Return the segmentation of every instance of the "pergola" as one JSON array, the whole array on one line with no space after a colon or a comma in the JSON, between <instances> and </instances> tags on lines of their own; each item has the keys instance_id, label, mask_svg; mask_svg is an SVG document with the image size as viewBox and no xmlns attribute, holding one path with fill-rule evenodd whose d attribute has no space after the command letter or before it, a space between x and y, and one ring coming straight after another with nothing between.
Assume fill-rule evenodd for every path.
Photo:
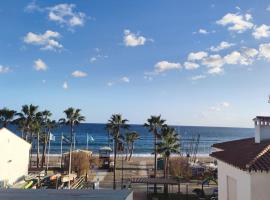
<instances>
[{"instance_id":1,"label":"pergola","mask_svg":"<svg viewBox=\"0 0 270 200\"><path fill-rule=\"evenodd\" d=\"M178 193L180 193L180 181L179 179L171 178L134 178L130 179L131 184L133 183L137 183L146 184L147 186L147 195L149 192L149 185L153 185L157 184L164 185L177 185L178 187Z\"/></svg>"}]
</instances>

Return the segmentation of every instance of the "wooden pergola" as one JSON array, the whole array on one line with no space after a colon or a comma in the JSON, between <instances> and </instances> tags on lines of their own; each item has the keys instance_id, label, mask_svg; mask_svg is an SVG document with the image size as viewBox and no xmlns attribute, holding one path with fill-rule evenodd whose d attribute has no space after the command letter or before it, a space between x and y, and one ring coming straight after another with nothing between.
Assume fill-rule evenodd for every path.
<instances>
[{"instance_id":1,"label":"wooden pergola","mask_svg":"<svg viewBox=\"0 0 270 200\"><path fill-rule=\"evenodd\" d=\"M178 193L180 193L180 181L179 179L171 178L165 178L167 179L163 178L133 178L129 180L131 184L135 183L136 185L136 183L145 184L147 185L147 194L149 194L149 185L156 185L154 184L159 185L157 184L164 185L177 185L178 187Z\"/></svg>"}]
</instances>

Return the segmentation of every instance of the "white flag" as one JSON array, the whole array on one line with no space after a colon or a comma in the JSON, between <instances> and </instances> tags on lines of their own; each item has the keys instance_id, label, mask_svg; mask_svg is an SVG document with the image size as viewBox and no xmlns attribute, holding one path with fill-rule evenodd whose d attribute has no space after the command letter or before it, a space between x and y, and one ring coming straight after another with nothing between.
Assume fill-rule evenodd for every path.
<instances>
[{"instance_id":1,"label":"white flag","mask_svg":"<svg viewBox=\"0 0 270 200\"><path fill-rule=\"evenodd\" d=\"M55 136L51 133L50 132L49 139L49 140L54 141L55 141Z\"/></svg>"}]
</instances>

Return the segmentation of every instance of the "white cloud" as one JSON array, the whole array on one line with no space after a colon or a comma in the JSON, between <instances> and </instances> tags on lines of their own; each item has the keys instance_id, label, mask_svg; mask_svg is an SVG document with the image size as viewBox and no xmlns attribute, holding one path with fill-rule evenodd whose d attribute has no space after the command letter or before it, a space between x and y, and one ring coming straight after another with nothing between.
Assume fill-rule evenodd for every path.
<instances>
[{"instance_id":1,"label":"white cloud","mask_svg":"<svg viewBox=\"0 0 270 200\"><path fill-rule=\"evenodd\" d=\"M86 77L88 74L86 72L82 72L82 71L77 70L73 72L72 75L73 77L77 78Z\"/></svg>"},{"instance_id":2,"label":"white cloud","mask_svg":"<svg viewBox=\"0 0 270 200\"><path fill-rule=\"evenodd\" d=\"M0 74L7 73L11 71L10 69L11 68L6 66L0 65L0 66Z\"/></svg>"},{"instance_id":3,"label":"white cloud","mask_svg":"<svg viewBox=\"0 0 270 200\"><path fill-rule=\"evenodd\" d=\"M85 22L86 16L84 13L80 12L75 12L74 10L76 6L73 4L59 4L52 7L47 8L49 12L48 15L49 20L54 21L60 24L61 25L66 25L71 28L77 26L83 26Z\"/></svg>"},{"instance_id":4,"label":"white cloud","mask_svg":"<svg viewBox=\"0 0 270 200\"><path fill-rule=\"evenodd\" d=\"M144 77L145 80L152 81L153 79L153 77L149 75L145 74Z\"/></svg>"},{"instance_id":5,"label":"white cloud","mask_svg":"<svg viewBox=\"0 0 270 200\"><path fill-rule=\"evenodd\" d=\"M238 14L228 13L219 20L216 23L223 26L227 26L228 24L228 30L238 32L236 33L241 33L247 30L252 28L254 23L250 22L252 20L252 16L250 14L242 15Z\"/></svg>"},{"instance_id":6,"label":"white cloud","mask_svg":"<svg viewBox=\"0 0 270 200\"><path fill-rule=\"evenodd\" d=\"M121 81L128 83L130 82L130 81L129 77L124 76L124 77L121 78Z\"/></svg>"},{"instance_id":7,"label":"white cloud","mask_svg":"<svg viewBox=\"0 0 270 200\"><path fill-rule=\"evenodd\" d=\"M226 108L227 108L231 105L227 102L222 102L214 106L210 107L211 112L212 111L219 112Z\"/></svg>"},{"instance_id":8,"label":"white cloud","mask_svg":"<svg viewBox=\"0 0 270 200\"><path fill-rule=\"evenodd\" d=\"M261 26L257 27L254 28L254 32L252 34L256 40L257 39L266 38L270 37L270 26L263 24Z\"/></svg>"},{"instance_id":9,"label":"white cloud","mask_svg":"<svg viewBox=\"0 0 270 200\"><path fill-rule=\"evenodd\" d=\"M204 75L199 75L191 77L191 80L196 81L196 80L205 79L207 77Z\"/></svg>"},{"instance_id":10,"label":"white cloud","mask_svg":"<svg viewBox=\"0 0 270 200\"><path fill-rule=\"evenodd\" d=\"M203 29L199 29L198 33L203 34L208 34L209 32L207 30Z\"/></svg>"},{"instance_id":11,"label":"white cloud","mask_svg":"<svg viewBox=\"0 0 270 200\"><path fill-rule=\"evenodd\" d=\"M220 74L224 72L223 66L224 64L223 58L220 55L216 54L215 55L211 55L208 57L203 59L202 64L208 67L209 68L208 71L209 74Z\"/></svg>"},{"instance_id":12,"label":"white cloud","mask_svg":"<svg viewBox=\"0 0 270 200\"><path fill-rule=\"evenodd\" d=\"M25 12L31 12L29 13L36 11L42 11L42 8L41 8L37 5L35 0L31 1L24 9Z\"/></svg>"},{"instance_id":13,"label":"white cloud","mask_svg":"<svg viewBox=\"0 0 270 200\"><path fill-rule=\"evenodd\" d=\"M224 62L227 64L236 64L241 63L242 56L238 51L234 51L224 57Z\"/></svg>"},{"instance_id":14,"label":"white cloud","mask_svg":"<svg viewBox=\"0 0 270 200\"><path fill-rule=\"evenodd\" d=\"M259 49L260 58L261 57L265 58L269 60L270 60L270 43L266 43L264 44L260 44Z\"/></svg>"},{"instance_id":15,"label":"white cloud","mask_svg":"<svg viewBox=\"0 0 270 200\"><path fill-rule=\"evenodd\" d=\"M174 63L166 61L161 61L157 63L156 62L155 68L155 72L160 73L166 71L175 69L179 69L181 68L181 64L179 63Z\"/></svg>"},{"instance_id":16,"label":"white cloud","mask_svg":"<svg viewBox=\"0 0 270 200\"><path fill-rule=\"evenodd\" d=\"M39 59L38 59L34 61L34 66L35 70L40 71L46 71L47 70L47 66L45 62L43 60Z\"/></svg>"},{"instance_id":17,"label":"white cloud","mask_svg":"<svg viewBox=\"0 0 270 200\"><path fill-rule=\"evenodd\" d=\"M192 62L186 62L184 63L185 69L190 70L196 69L199 68L199 64Z\"/></svg>"},{"instance_id":18,"label":"white cloud","mask_svg":"<svg viewBox=\"0 0 270 200\"><path fill-rule=\"evenodd\" d=\"M65 81L62 86L64 90L65 89L68 89L68 83Z\"/></svg>"},{"instance_id":19,"label":"white cloud","mask_svg":"<svg viewBox=\"0 0 270 200\"><path fill-rule=\"evenodd\" d=\"M44 50L54 50L63 48L63 46L57 41L55 40L57 39L61 36L60 35L58 32L50 31L52 30L48 30L43 34L37 34L30 32L24 37L24 42L28 44L32 44L34 45L41 46L41 49Z\"/></svg>"},{"instance_id":20,"label":"white cloud","mask_svg":"<svg viewBox=\"0 0 270 200\"><path fill-rule=\"evenodd\" d=\"M128 46L132 47L144 45L147 39L144 37L137 34L132 33L130 30L126 29L125 31L124 29L124 36L123 40L125 45Z\"/></svg>"},{"instance_id":21,"label":"white cloud","mask_svg":"<svg viewBox=\"0 0 270 200\"><path fill-rule=\"evenodd\" d=\"M90 60L91 63L93 63L98 59L95 57L91 57Z\"/></svg>"},{"instance_id":22,"label":"white cloud","mask_svg":"<svg viewBox=\"0 0 270 200\"><path fill-rule=\"evenodd\" d=\"M215 52L220 51L224 49L230 48L231 47L235 45L236 44L225 42L227 41L222 41L219 45L215 47L213 46L210 47L210 50Z\"/></svg>"},{"instance_id":23,"label":"white cloud","mask_svg":"<svg viewBox=\"0 0 270 200\"><path fill-rule=\"evenodd\" d=\"M242 50L242 54L246 57L253 58L258 55L258 50L253 48L251 48L243 47Z\"/></svg>"},{"instance_id":24,"label":"white cloud","mask_svg":"<svg viewBox=\"0 0 270 200\"><path fill-rule=\"evenodd\" d=\"M113 86L114 83L112 82L108 82L107 85L108 86L110 87Z\"/></svg>"},{"instance_id":25,"label":"white cloud","mask_svg":"<svg viewBox=\"0 0 270 200\"><path fill-rule=\"evenodd\" d=\"M198 51L200 52L194 52L196 53L193 52L189 53L188 58L189 61L193 61L200 60L208 56L208 53L203 51Z\"/></svg>"}]
</instances>

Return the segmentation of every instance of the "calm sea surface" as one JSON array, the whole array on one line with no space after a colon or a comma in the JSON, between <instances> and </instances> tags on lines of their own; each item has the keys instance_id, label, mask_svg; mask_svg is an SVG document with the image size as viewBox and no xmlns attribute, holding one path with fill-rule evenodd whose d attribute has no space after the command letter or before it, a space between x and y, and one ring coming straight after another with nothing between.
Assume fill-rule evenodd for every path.
<instances>
[{"instance_id":1,"label":"calm sea surface","mask_svg":"<svg viewBox=\"0 0 270 200\"><path fill-rule=\"evenodd\" d=\"M196 147L196 141L199 134L200 136L198 146L198 154L209 154L211 150L211 145L215 143L226 141L252 137L254 133L254 129L250 128L233 128L211 127L179 126L175 126L177 133L181 135L182 141L181 143L182 147L182 153L184 154L191 149ZM86 149L87 139L87 134L92 136L95 142L89 143L88 148L97 154L99 148L108 145L108 135L105 129L105 124L96 124L84 123L86 124L81 124L75 127L76 136L76 149ZM141 125L131 125L130 130L138 132L140 136L139 140L135 142L135 147L134 154L147 155L151 154L153 147L153 138L152 134L148 132L148 130ZM69 131L68 127L60 127L52 131L55 136L55 141L51 141L51 153L60 153L61 135L69 137ZM8 127L20 136L22 134L14 127ZM68 151L68 144L63 143L63 151ZM111 141L109 145L112 145Z\"/></svg>"}]
</instances>

